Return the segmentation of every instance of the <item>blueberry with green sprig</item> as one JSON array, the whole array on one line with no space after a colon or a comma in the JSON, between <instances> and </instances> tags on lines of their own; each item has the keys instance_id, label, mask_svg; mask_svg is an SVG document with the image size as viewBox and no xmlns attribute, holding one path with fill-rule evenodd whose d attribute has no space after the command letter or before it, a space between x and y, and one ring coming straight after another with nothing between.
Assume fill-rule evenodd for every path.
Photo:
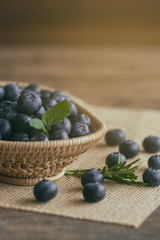
<instances>
[{"instance_id":1,"label":"blueberry with green sprig","mask_svg":"<svg viewBox=\"0 0 160 240\"><path fill-rule=\"evenodd\" d=\"M105 161L107 166L109 167L107 168L110 168L118 164L118 160L120 163L126 162L126 158L122 153L116 152L114 152L110 154L106 157L106 161Z\"/></svg>"}]
</instances>

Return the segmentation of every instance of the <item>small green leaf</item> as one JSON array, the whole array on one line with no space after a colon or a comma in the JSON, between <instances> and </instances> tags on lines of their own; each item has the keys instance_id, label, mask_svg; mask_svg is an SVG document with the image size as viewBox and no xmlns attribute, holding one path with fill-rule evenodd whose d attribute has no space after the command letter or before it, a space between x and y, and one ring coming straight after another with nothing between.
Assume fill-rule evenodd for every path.
<instances>
[{"instance_id":1,"label":"small green leaf","mask_svg":"<svg viewBox=\"0 0 160 240\"><path fill-rule=\"evenodd\" d=\"M70 114L70 106L68 100L65 99L65 100L58 103L54 106L49 109L43 114L42 119L43 122L46 126L48 128L52 126L57 123L57 122L62 121Z\"/></svg>"},{"instance_id":2,"label":"small green leaf","mask_svg":"<svg viewBox=\"0 0 160 240\"><path fill-rule=\"evenodd\" d=\"M34 118L32 119L31 119L29 123L31 127L35 128L36 129L44 131L46 134L47 132L44 124L40 119Z\"/></svg>"}]
</instances>

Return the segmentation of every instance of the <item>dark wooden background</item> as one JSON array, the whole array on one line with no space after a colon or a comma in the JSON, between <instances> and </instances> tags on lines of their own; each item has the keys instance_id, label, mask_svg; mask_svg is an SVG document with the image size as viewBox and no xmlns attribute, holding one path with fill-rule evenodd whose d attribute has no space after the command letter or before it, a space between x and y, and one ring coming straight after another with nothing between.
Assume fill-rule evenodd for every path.
<instances>
[{"instance_id":1,"label":"dark wooden background","mask_svg":"<svg viewBox=\"0 0 160 240\"><path fill-rule=\"evenodd\" d=\"M65 1L45 0L24 1L16 0L12 1L0 0L0 80L24 81L51 86L57 89L66 90L93 104L114 107L143 108L149 108L160 110L160 15L160 0L136 0L132 1L124 0L91 0L83 0L79 1L69 0ZM108 239L115 240L119 239L154 240L159 240L160 230L159 226L160 216L160 207L153 213L139 229L115 225L80 220L0 208L0 240L42 240L58 239L71 240L87 240Z\"/></svg>"}]
</instances>

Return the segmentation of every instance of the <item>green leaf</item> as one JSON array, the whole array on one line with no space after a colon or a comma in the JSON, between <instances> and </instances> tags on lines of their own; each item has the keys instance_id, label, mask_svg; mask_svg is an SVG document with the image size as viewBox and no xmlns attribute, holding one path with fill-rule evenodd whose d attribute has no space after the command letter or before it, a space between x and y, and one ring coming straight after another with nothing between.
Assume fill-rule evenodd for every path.
<instances>
[{"instance_id":1,"label":"green leaf","mask_svg":"<svg viewBox=\"0 0 160 240\"><path fill-rule=\"evenodd\" d=\"M70 114L70 106L68 100L65 99L65 100L58 103L54 106L49 109L43 114L42 119L43 122L46 126L48 128L52 126L57 123L57 122L62 121Z\"/></svg>"},{"instance_id":2,"label":"green leaf","mask_svg":"<svg viewBox=\"0 0 160 240\"><path fill-rule=\"evenodd\" d=\"M47 132L44 124L40 119L34 118L32 119L31 119L29 123L31 127L35 128L36 129L44 131L47 135Z\"/></svg>"}]
</instances>

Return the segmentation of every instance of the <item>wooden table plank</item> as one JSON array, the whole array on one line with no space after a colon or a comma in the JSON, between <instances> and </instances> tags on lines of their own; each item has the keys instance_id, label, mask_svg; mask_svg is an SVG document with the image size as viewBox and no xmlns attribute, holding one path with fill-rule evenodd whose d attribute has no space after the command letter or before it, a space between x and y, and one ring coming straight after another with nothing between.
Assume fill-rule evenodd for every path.
<instances>
[{"instance_id":1,"label":"wooden table plank","mask_svg":"<svg viewBox=\"0 0 160 240\"><path fill-rule=\"evenodd\" d=\"M160 48L78 48L8 48L4 48L0 47L0 79L4 80L25 81L33 82L54 87L58 89L66 90L93 104L114 107L147 108L160 109L160 96L159 92L160 86L160 70L159 66L160 60ZM10 239L15 240L19 239L23 240L28 239L70 239L68 240L77 239L100 239L102 240L108 238L113 240L116 239L153 239L158 240L160 232L159 226L160 212L160 207L155 211L140 228L136 230L128 227L117 226L117 225L78 220L42 214L26 212L0 208L0 239L6 240Z\"/></svg>"}]
</instances>

